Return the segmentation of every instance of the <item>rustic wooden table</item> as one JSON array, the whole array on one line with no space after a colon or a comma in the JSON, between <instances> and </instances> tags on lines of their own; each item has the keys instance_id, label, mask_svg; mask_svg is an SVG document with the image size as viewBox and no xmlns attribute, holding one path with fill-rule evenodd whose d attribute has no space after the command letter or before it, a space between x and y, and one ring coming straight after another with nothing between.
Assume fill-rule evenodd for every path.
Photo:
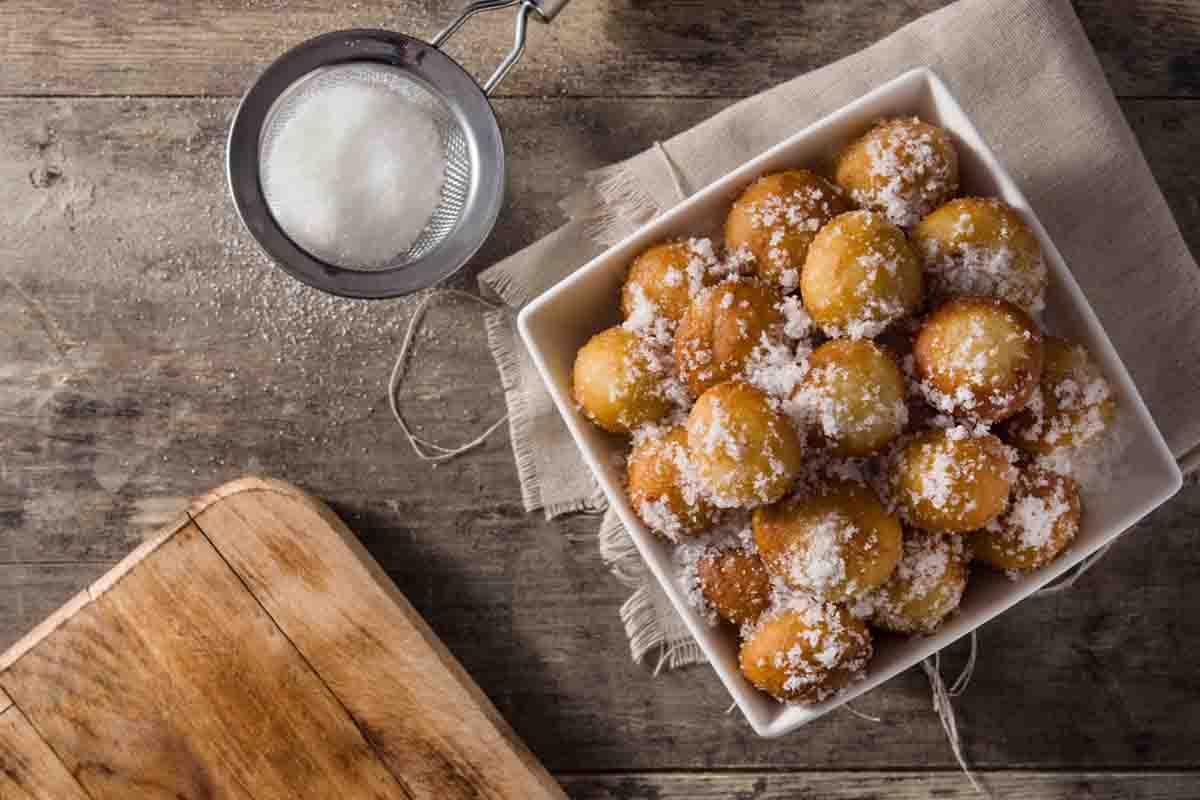
<instances>
[{"instance_id":1,"label":"rustic wooden table","mask_svg":"<svg viewBox=\"0 0 1200 800\"><path fill-rule=\"evenodd\" d=\"M547 766L580 798L970 796L931 707L924 676L912 671L859 703L880 725L839 712L783 740L759 740L735 713L716 677L703 667L658 677L630 662L616 609L627 593L603 568L593 536L594 517L551 522L524 513L505 436L437 470L416 460L388 415L383 384L414 300L354 304L319 295L283 277L257 254L230 213L223 178L224 136L238 96L270 57L305 37L336 28L380 25L428 36L457 10L452 0L369 0L343 5L304 0L228 0L194 5L161 0L113 2L8 0L0 4L0 644L7 645L178 512L189 497L246 472L266 473L299 483L331 501ZM995 787L1019 796L1190 797L1200 796L1200 676L1192 660L1200 639L1200 561L1192 533L1200 522L1200 485L1191 484L1129 536L1071 594L1025 603L982 630L983 659L958 710L968 753ZM630 155L742 97L851 52L944 3L940 0L722 3L714 0L578 0L551 29L535 25L524 63L509 77L496 101L511 158L508 201L496 233L456 284L471 287L478 270L553 229L561 220L556 204L583 171ZM1191 246L1200 249L1200 7L1194 0L1078 0L1078 12ZM476 307L452 304L432 312L403 402L412 420L441 437L466 438L503 412ZM506 19L472 23L451 48L479 73L498 60L511 38Z\"/></svg>"}]
</instances>

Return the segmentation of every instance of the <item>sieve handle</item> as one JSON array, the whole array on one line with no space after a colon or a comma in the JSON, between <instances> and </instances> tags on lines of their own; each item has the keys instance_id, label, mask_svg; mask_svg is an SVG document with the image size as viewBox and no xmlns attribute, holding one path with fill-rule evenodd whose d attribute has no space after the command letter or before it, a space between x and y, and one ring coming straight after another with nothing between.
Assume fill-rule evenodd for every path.
<instances>
[{"instance_id":1,"label":"sieve handle","mask_svg":"<svg viewBox=\"0 0 1200 800\"><path fill-rule=\"evenodd\" d=\"M563 8L567 5L570 0L532 0L541 21L546 22L551 22Z\"/></svg>"},{"instance_id":2,"label":"sieve handle","mask_svg":"<svg viewBox=\"0 0 1200 800\"><path fill-rule=\"evenodd\" d=\"M485 94L490 94L493 90L516 64L524 52L528 19L532 12L543 22L550 22L570 0L475 0L467 4L460 16L439 33L431 42L432 46L439 48L473 16L483 12L519 5L516 23L513 47L490 77L481 85Z\"/></svg>"}]
</instances>

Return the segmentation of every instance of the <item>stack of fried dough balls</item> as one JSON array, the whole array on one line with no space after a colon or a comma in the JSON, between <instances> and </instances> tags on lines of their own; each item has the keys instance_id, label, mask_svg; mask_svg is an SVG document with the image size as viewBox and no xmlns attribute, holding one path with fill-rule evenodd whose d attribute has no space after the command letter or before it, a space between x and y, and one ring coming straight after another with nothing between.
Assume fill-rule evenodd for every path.
<instances>
[{"instance_id":1,"label":"stack of fried dough balls","mask_svg":"<svg viewBox=\"0 0 1200 800\"><path fill-rule=\"evenodd\" d=\"M699 237L661 242L633 258L619 298L622 323L594 335L575 357L572 392L580 412L602 430L631 438L626 464L629 505L646 527L673 543L686 593L704 617L730 625L740 640L740 667L750 683L783 702L822 703L864 675L874 648L873 633L930 634L956 611L968 587L972 559L1014 577L1049 564L1069 546L1079 529L1083 512L1078 483L1055 466L1063 454L1099 440L1116 416L1108 383L1084 347L1044 333L1039 322L1048 278L1038 239L1018 210L995 198L960 197L958 149L949 133L916 117L884 120L845 147L828 177L801 167L761 176L734 201L724 225L724 246Z\"/></svg>"}]
</instances>

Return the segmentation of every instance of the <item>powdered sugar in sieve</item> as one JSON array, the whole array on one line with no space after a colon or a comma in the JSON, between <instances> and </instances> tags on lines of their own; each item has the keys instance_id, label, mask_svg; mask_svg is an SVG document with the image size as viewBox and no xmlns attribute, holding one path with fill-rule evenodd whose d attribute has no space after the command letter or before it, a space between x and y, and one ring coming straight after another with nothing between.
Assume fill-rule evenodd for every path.
<instances>
[{"instance_id":1,"label":"powdered sugar in sieve","mask_svg":"<svg viewBox=\"0 0 1200 800\"><path fill-rule=\"evenodd\" d=\"M434 247L452 231L467 201L472 168L462 131L443 101L404 71L378 62L352 62L318 69L295 82L276 99L263 125L259 146L261 188L267 204L278 225L296 245L322 261L348 269L368 271L404 266Z\"/></svg>"}]
</instances>

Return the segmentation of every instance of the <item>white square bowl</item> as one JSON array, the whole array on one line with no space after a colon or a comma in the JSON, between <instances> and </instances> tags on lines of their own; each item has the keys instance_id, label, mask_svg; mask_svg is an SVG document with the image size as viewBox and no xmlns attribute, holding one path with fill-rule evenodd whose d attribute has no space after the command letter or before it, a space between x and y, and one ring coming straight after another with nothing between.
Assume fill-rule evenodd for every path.
<instances>
[{"instance_id":1,"label":"white square bowl","mask_svg":"<svg viewBox=\"0 0 1200 800\"><path fill-rule=\"evenodd\" d=\"M1178 467L1117 354L1073 276L1028 203L941 80L929 70L915 68L795 134L646 225L535 299L518 316L519 331L584 457L645 560L756 733L769 738L794 730L913 666L1038 590L1108 543L1176 493L1183 482ZM618 458L628 443L597 428L584 418L571 399L570 378L576 352L593 334L619 322L618 296L630 261L645 248L672 237L706 235L718 230L733 200L755 177L778 170L828 163L830 155L884 117L914 114L949 131L959 146L963 187L969 194L1000 197L1020 211L1039 239L1048 267L1047 315L1052 330L1087 346L1114 387L1129 440L1110 491L1085 497L1085 513L1081 532L1068 551L1050 565L1013 581L989 570L975 569L959 612L929 637L876 636L876 652L865 679L835 698L813 706L781 705L748 683L738 669L736 636L726 627L710 627L688 604L675 576L671 546L643 527L626 498Z\"/></svg>"}]
</instances>

